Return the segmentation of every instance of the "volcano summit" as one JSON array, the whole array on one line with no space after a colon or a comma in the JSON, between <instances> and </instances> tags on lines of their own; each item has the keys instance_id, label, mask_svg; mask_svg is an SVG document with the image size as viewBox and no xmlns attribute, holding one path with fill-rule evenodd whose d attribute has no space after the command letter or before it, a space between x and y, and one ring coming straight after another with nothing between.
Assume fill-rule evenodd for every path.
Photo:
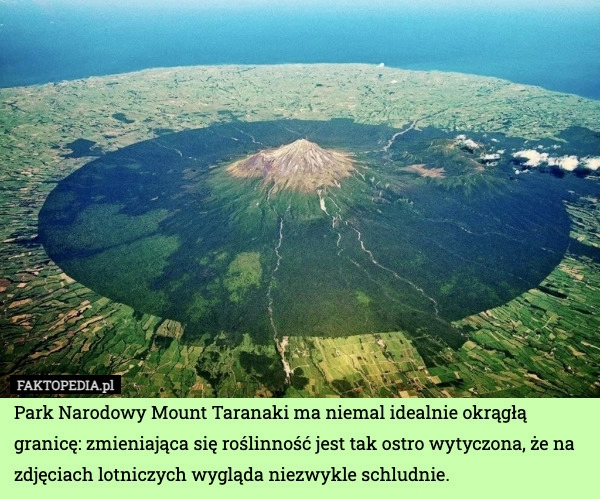
<instances>
[{"instance_id":1,"label":"volcano summit","mask_svg":"<svg viewBox=\"0 0 600 499\"><path fill-rule=\"evenodd\" d=\"M335 151L326 150L306 139L299 139L291 143L278 148L261 151L246 158L235 162L226 169L235 177L252 178L262 178L265 186L273 185L273 193L281 189L286 189L307 192L314 192L321 187L339 186L339 180L350 175L355 170L352 160L349 155Z\"/></svg>"}]
</instances>

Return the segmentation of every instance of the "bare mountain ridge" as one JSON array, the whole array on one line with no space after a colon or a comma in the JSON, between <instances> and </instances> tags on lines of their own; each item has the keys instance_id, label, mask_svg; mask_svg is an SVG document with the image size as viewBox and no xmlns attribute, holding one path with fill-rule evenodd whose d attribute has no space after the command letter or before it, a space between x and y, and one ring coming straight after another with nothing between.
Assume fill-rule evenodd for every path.
<instances>
[{"instance_id":1,"label":"bare mountain ridge","mask_svg":"<svg viewBox=\"0 0 600 499\"><path fill-rule=\"evenodd\" d=\"M335 151L327 150L306 139L300 139L278 148L261 151L241 160L235 162L226 168L232 176L243 178L262 178L265 186L273 185L273 192L280 190L294 190L306 192L315 192L318 188L332 186L339 186L339 180L348 176L354 171L354 163L350 155Z\"/></svg>"}]
</instances>

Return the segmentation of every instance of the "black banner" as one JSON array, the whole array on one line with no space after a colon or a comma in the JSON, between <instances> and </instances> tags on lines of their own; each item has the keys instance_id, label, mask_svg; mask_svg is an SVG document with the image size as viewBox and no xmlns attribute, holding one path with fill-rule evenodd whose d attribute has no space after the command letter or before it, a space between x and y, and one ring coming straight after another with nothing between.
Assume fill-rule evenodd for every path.
<instances>
[{"instance_id":1,"label":"black banner","mask_svg":"<svg viewBox=\"0 0 600 499\"><path fill-rule=\"evenodd\" d=\"M85 395L109 395L121 393L121 375L10 375L10 393L14 395L47 395L62 394Z\"/></svg>"}]
</instances>

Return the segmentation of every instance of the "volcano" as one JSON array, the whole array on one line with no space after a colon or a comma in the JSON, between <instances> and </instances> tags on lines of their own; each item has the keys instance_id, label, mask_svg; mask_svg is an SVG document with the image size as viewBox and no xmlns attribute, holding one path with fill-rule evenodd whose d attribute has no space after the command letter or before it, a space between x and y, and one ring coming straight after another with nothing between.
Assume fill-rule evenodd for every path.
<instances>
[{"instance_id":1,"label":"volcano","mask_svg":"<svg viewBox=\"0 0 600 499\"><path fill-rule=\"evenodd\" d=\"M250 123L233 122L161 136L103 155L62 180L47 198L39 218L40 239L49 255L69 275L102 295L132 306L136 310L176 320L185 325L183 341L226 334L240 340L245 333L264 343L286 336L343 336L401 330L420 338L434 336L455 347L465 341L451 322L505 302L538 285L559 262L569 242L569 222L562 200L577 178L555 179L545 175L522 175L515 181L510 155L502 158L494 167L482 161L482 151L523 149L522 139L469 134L481 148L465 148L445 131L431 128L399 131L386 126L358 124L348 120L314 121L282 120Z\"/></svg>"},{"instance_id":2,"label":"volcano","mask_svg":"<svg viewBox=\"0 0 600 499\"><path fill-rule=\"evenodd\" d=\"M306 139L299 139L291 143L274 149L264 150L231 164L226 170L235 177L250 178L263 178L263 186L272 186L273 193L282 190L293 190L305 192L316 192L318 188L338 186L341 179L348 176L355 170L353 161L350 155L335 151L327 150Z\"/></svg>"}]
</instances>

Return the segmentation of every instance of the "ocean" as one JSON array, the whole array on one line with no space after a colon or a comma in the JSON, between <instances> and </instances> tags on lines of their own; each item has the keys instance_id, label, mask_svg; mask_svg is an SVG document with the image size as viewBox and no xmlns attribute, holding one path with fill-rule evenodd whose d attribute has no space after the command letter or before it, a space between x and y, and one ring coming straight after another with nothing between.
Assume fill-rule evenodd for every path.
<instances>
[{"instance_id":1,"label":"ocean","mask_svg":"<svg viewBox=\"0 0 600 499\"><path fill-rule=\"evenodd\" d=\"M307 11L290 8L205 9L191 8L140 9L73 5L48 2L0 3L0 87L27 85L133 71L147 68L189 65L310 63L373 63L408 69L452 71L499 77L518 82L600 100L600 7L581 9L526 9L497 11L481 9L450 9L427 11L376 8L338 10L313 8Z\"/></svg>"}]
</instances>

